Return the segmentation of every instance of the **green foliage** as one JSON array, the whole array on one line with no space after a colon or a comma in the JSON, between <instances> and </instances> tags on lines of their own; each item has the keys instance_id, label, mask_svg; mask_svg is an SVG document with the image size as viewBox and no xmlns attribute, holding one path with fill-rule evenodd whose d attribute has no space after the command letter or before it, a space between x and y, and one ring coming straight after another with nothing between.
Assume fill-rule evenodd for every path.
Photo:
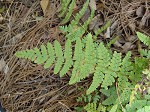
<instances>
[{"instance_id":1,"label":"green foliage","mask_svg":"<svg viewBox=\"0 0 150 112\"><path fill-rule=\"evenodd\" d=\"M147 36L142 33L138 32L137 31L137 35L140 41L141 41L150 48L150 37Z\"/></svg>"},{"instance_id":2,"label":"green foliage","mask_svg":"<svg viewBox=\"0 0 150 112\"><path fill-rule=\"evenodd\" d=\"M86 36L86 42L82 43L80 38L76 39L75 49L73 53L71 46L71 41L68 39L66 42L64 52L61 47L61 46L58 41L54 41L54 46L48 42L47 46L41 45L40 49L36 48L28 50L18 51L16 54L17 57L31 60L35 63L40 64L44 64L44 68L48 68L54 64L55 64L54 70L54 74L60 73L60 76L64 76L70 69L71 68L73 68L72 71L70 78L69 84L74 84L85 78L89 76L89 74L94 74L92 83L88 90L87 89L87 94L89 94L93 92L101 83L101 87L105 88L106 89L114 83L116 78L118 77L118 81L119 87L128 87L128 79L126 74L130 74L131 69L132 67L128 60L129 59L131 54L129 53L126 55L124 59L121 59L121 54L116 52L115 51L112 55L106 48L103 43L99 43L98 47L94 44L91 33ZM72 60L72 56L73 54L73 58Z\"/></svg>"},{"instance_id":3,"label":"green foliage","mask_svg":"<svg viewBox=\"0 0 150 112\"><path fill-rule=\"evenodd\" d=\"M95 31L95 35L96 37L105 30L110 26L111 22L109 20L106 24L97 30Z\"/></svg>"},{"instance_id":4,"label":"green foliage","mask_svg":"<svg viewBox=\"0 0 150 112\"><path fill-rule=\"evenodd\" d=\"M106 112L106 107L104 107L104 106L100 104L99 103L98 107L96 103L89 103L83 108L88 112ZM113 112L113 111L112 110L112 112Z\"/></svg>"},{"instance_id":5,"label":"green foliage","mask_svg":"<svg viewBox=\"0 0 150 112\"><path fill-rule=\"evenodd\" d=\"M150 50L141 50L140 52L143 57L136 57L131 62L131 52L128 52L124 57L122 54L115 51L112 54L111 51L105 47L104 43L96 43L94 40L99 34L110 26L110 21L106 23L103 27L94 32L95 36L89 33L85 36L88 26L94 15L94 10L91 10L91 14L89 18L81 25L79 22L81 18L85 12L89 4L89 0L87 0L83 6L83 7L70 23L68 26L61 26L60 28L65 35L66 39L65 45L63 50L59 42L55 40L53 46L50 42L45 45L41 45L40 48L36 48L19 51L14 54L19 58L24 58L32 61L35 63L44 65L45 70L50 67L54 64L54 74L58 74L62 77L70 71L71 71L69 84L74 84L92 75L93 79L90 86L86 91L86 95L81 95L83 96L77 100L82 101L89 103L83 108L88 112L107 112L105 111L113 112L120 112L120 110L128 112L142 111L149 110L149 106L150 102L149 101L150 95L147 95L144 99L136 98L135 97L137 93L138 89L133 89L142 78L142 72L150 77L149 75L150 73L149 69L143 70L148 66L150 57ZM62 0L62 6L61 11L59 16L62 17L66 14L65 18L63 19L61 23L64 24L68 22L72 14L75 3L75 0ZM150 48L150 41L149 37L137 31L138 38L145 44ZM100 98L97 93L94 101L93 96L90 94L94 91L99 87L101 87L100 91L104 98L99 104L99 101Z\"/></svg>"},{"instance_id":6,"label":"green foliage","mask_svg":"<svg viewBox=\"0 0 150 112\"><path fill-rule=\"evenodd\" d=\"M44 68L49 68L54 63L55 63L54 72L56 75L61 69L60 76L62 76L67 73L69 69L72 65L73 64L72 57L71 41L69 40L67 40L65 46L64 57L63 55L63 51L59 42L58 41L54 41L54 47L51 43L47 43L47 44L46 48L45 45L41 45L40 49L37 48L37 47L33 49L28 50L24 50L16 52L16 54L15 55L20 58L24 58L32 61L35 63L40 64L44 64ZM64 63L64 59L65 59L65 63ZM63 66L63 62L64 64Z\"/></svg>"},{"instance_id":7,"label":"green foliage","mask_svg":"<svg viewBox=\"0 0 150 112\"><path fill-rule=\"evenodd\" d=\"M76 0L72 0L69 6L68 11L65 17L61 23L62 24L64 24L68 22L72 14L75 4ZM64 11L66 9L65 7Z\"/></svg>"},{"instance_id":8,"label":"green foliage","mask_svg":"<svg viewBox=\"0 0 150 112\"><path fill-rule=\"evenodd\" d=\"M60 12L59 17L63 17L65 13L67 10L69 4L71 0L66 0L68 1L64 0L61 0L61 8Z\"/></svg>"},{"instance_id":9,"label":"green foliage","mask_svg":"<svg viewBox=\"0 0 150 112\"><path fill-rule=\"evenodd\" d=\"M73 20L72 20L70 25L73 26L80 24L79 23L80 18L81 18L87 9L88 8L89 0L86 0L85 4L84 4L82 9L76 14Z\"/></svg>"},{"instance_id":10,"label":"green foliage","mask_svg":"<svg viewBox=\"0 0 150 112\"><path fill-rule=\"evenodd\" d=\"M138 109L137 112L150 112L150 106L145 106L141 109Z\"/></svg>"},{"instance_id":11,"label":"green foliage","mask_svg":"<svg viewBox=\"0 0 150 112\"><path fill-rule=\"evenodd\" d=\"M143 109L144 107L145 109L145 105L147 107L148 106L149 108L150 104L150 101L144 100L135 100L132 104L132 105L127 104L126 107L126 111L129 112L135 112ZM147 110L146 112L148 112Z\"/></svg>"}]
</instances>

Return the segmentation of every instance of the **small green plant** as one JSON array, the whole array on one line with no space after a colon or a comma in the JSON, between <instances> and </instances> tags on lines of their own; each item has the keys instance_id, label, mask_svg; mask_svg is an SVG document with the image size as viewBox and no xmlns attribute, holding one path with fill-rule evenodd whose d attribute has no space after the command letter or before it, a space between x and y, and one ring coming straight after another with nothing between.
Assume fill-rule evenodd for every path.
<instances>
[{"instance_id":1,"label":"small green plant","mask_svg":"<svg viewBox=\"0 0 150 112\"><path fill-rule=\"evenodd\" d=\"M88 104L83 108L88 112L116 112L124 111L131 112L143 110L143 109L148 110L149 108L149 101L146 99L143 100L139 98L135 98L137 92L137 88L134 88L137 83L142 80L142 71L149 76L149 69L144 70L148 66L150 57L150 50L140 50L142 57L136 57L131 62L131 52L129 52L123 56L122 54L115 51L113 52L106 48L103 42L95 42L96 37L110 25L110 22L108 22L101 28L94 32L94 34L90 33L87 33L88 26L94 15L94 10L91 9L91 14L89 18L85 21L83 25L80 24L79 21L86 10L89 4L89 0L87 0L80 11L76 15L69 25L59 27L64 33L66 40L64 50L60 44L56 39L53 44L49 43L45 45L41 45L40 48L36 48L18 51L14 54L19 58L24 58L33 61L34 63L43 65L45 69L49 68L54 64L54 74L59 74L61 78L67 73L70 77L69 84L74 84L90 76L90 75L94 77L89 88L87 89L86 94L88 96L83 96L79 99L88 99ZM72 14L75 3L75 0L62 0L62 8L59 16L63 17L66 12L66 17L62 20L62 25L68 22ZM92 102L94 101L89 99L91 99L91 94L95 91L100 87L100 92L105 98L101 103L97 102ZM150 48L150 41L149 37L137 31L138 38L146 45ZM143 105L139 108L136 108L140 105ZM71 71L71 73L67 71ZM129 105L129 103L133 105Z\"/></svg>"}]
</instances>

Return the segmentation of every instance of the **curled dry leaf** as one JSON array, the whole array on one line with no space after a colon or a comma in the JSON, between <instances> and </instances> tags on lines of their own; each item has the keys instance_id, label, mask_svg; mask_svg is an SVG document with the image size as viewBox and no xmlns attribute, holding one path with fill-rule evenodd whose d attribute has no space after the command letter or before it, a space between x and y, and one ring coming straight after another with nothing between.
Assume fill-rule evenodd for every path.
<instances>
[{"instance_id":1,"label":"curled dry leaf","mask_svg":"<svg viewBox=\"0 0 150 112\"><path fill-rule=\"evenodd\" d=\"M46 12L48 8L50 5L50 1L48 0L41 0L40 3L42 10L44 14L44 16L46 16Z\"/></svg>"},{"instance_id":2,"label":"curled dry leaf","mask_svg":"<svg viewBox=\"0 0 150 112\"><path fill-rule=\"evenodd\" d=\"M139 17L143 17L143 15L144 15L146 10L144 6L140 6L136 11L136 15Z\"/></svg>"},{"instance_id":3,"label":"curled dry leaf","mask_svg":"<svg viewBox=\"0 0 150 112\"><path fill-rule=\"evenodd\" d=\"M104 24L104 21L101 15L99 13L98 15L94 17L91 21L89 25L89 30L94 30L95 31L99 29L99 25L100 26Z\"/></svg>"},{"instance_id":4,"label":"curled dry leaf","mask_svg":"<svg viewBox=\"0 0 150 112\"><path fill-rule=\"evenodd\" d=\"M140 25L141 27L144 26L149 26L148 23L148 22L150 18L150 10L146 10L146 11L143 17L142 18Z\"/></svg>"},{"instance_id":5,"label":"curled dry leaf","mask_svg":"<svg viewBox=\"0 0 150 112\"><path fill-rule=\"evenodd\" d=\"M3 22L4 18L0 13L0 24Z\"/></svg>"},{"instance_id":6,"label":"curled dry leaf","mask_svg":"<svg viewBox=\"0 0 150 112\"><path fill-rule=\"evenodd\" d=\"M116 30L115 29L117 28L118 24L118 20L117 20L114 22L113 23L110 28L111 34L112 35Z\"/></svg>"},{"instance_id":7,"label":"curled dry leaf","mask_svg":"<svg viewBox=\"0 0 150 112\"><path fill-rule=\"evenodd\" d=\"M126 42L122 47L124 53L128 52L128 51L134 47L134 44L133 46L131 42Z\"/></svg>"},{"instance_id":8,"label":"curled dry leaf","mask_svg":"<svg viewBox=\"0 0 150 112\"><path fill-rule=\"evenodd\" d=\"M128 39L129 42L134 42L137 38L138 37L134 35L130 35Z\"/></svg>"},{"instance_id":9,"label":"curled dry leaf","mask_svg":"<svg viewBox=\"0 0 150 112\"><path fill-rule=\"evenodd\" d=\"M132 32L133 35L135 33L135 29L136 27L135 23L131 23L130 22L129 27Z\"/></svg>"},{"instance_id":10,"label":"curled dry leaf","mask_svg":"<svg viewBox=\"0 0 150 112\"><path fill-rule=\"evenodd\" d=\"M13 37L11 37L13 38L9 40L10 45L11 44L15 44L21 40L26 33L27 32L23 32L21 33L20 33L16 35Z\"/></svg>"},{"instance_id":11,"label":"curled dry leaf","mask_svg":"<svg viewBox=\"0 0 150 112\"><path fill-rule=\"evenodd\" d=\"M6 63L3 58L0 60L0 72L4 72L6 75L8 73L9 69L8 65Z\"/></svg>"},{"instance_id":12,"label":"curled dry leaf","mask_svg":"<svg viewBox=\"0 0 150 112\"><path fill-rule=\"evenodd\" d=\"M111 36L110 32L111 33L110 27L108 27L105 34L104 35L105 38L110 38L110 34Z\"/></svg>"},{"instance_id":13,"label":"curled dry leaf","mask_svg":"<svg viewBox=\"0 0 150 112\"><path fill-rule=\"evenodd\" d=\"M115 47L121 47L123 46L119 43L118 39L114 44Z\"/></svg>"},{"instance_id":14,"label":"curled dry leaf","mask_svg":"<svg viewBox=\"0 0 150 112\"><path fill-rule=\"evenodd\" d=\"M6 63L3 58L0 60L0 71L4 71L3 70L6 65Z\"/></svg>"}]
</instances>

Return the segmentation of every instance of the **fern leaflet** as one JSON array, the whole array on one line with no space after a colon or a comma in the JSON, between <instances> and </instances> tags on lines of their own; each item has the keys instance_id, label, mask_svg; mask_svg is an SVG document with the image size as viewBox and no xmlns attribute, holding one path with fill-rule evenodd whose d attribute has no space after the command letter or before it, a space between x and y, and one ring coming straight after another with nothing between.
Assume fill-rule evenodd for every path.
<instances>
[{"instance_id":1,"label":"fern leaflet","mask_svg":"<svg viewBox=\"0 0 150 112\"><path fill-rule=\"evenodd\" d=\"M142 33L138 32L137 31L137 35L140 40L141 41L150 48L150 37L147 36Z\"/></svg>"},{"instance_id":2,"label":"fern leaflet","mask_svg":"<svg viewBox=\"0 0 150 112\"><path fill-rule=\"evenodd\" d=\"M57 74L60 70L64 61L62 49L60 43L57 41L54 42L54 47L56 55L57 60L55 66L54 70L54 74Z\"/></svg>"}]
</instances>

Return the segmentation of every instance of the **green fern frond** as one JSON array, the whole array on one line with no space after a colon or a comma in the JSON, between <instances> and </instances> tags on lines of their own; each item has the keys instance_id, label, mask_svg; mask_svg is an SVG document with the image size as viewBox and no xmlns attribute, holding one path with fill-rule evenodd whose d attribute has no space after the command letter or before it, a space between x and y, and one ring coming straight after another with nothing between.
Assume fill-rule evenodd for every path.
<instances>
[{"instance_id":1,"label":"green fern frond","mask_svg":"<svg viewBox=\"0 0 150 112\"><path fill-rule=\"evenodd\" d=\"M97 59L98 57L95 73L94 74L92 83L87 91L87 94L89 94L95 90L96 90L97 87L102 83L105 76L104 75L103 71L108 71L104 68L109 66L110 58L111 60L110 55L108 51L104 46L103 43L100 43L99 47L97 49L98 55Z\"/></svg>"},{"instance_id":2,"label":"green fern frond","mask_svg":"<svg viewBox=\"0 0 150 112\"><path fill-rule=\"evenodd\" d=\"M87 30L88 26L90 22L94 16L94 11L92 8L91 13L91 14L89 18L85 21L83 25L80 25L79 21L83 15L87 8L89 3L89 0L87 0L83 6L83 8L79 11L71 22L67 27L67 25L65 26L60 26L60 30L64 32L63 33L67 36L65 36L66 38L72 40L70 41L75 41L77 38L78 36L80 39Z\"/></svg>"},{"instance_id":3,"label":"green fern frond","mask_svg":"<svg viewBox=\"0 0 150 112\"><path fill-rule=\"evenodd\" d=\"M57 16L62 17L63 17L68 8L68 6L71 0L61 0L61 11L59 15Z\"/></svg>"},{"instance_id":4,"label":"green fern frond","mask_svg":"<svg viewBox=\"0 0 150 112\"><path fill-rule=\"evenodd\" d=\"M54 63L55 59L55 54L52 44L48 42L47 45L47 50L49 59L48 59L44 65L45 70L47 68L48 68Z\"/></svg>"},{"instance_id":5,"label":"green fern frond","mask_svg":"<svg viewBox=\"0 0 150 112\"><path fill-rule=\"evenodd\" d=\"M145 106L141 109L138 109L137 112L150 112L150 106Z\"/></svg>"},{"instance_id":6,"label":"green fern frond","mask_svg":"<svg viewBox=\"0 0 150 112\"><path fill-rule=\"evenodd\" d=\"M138 32L137 31L137 35L140 41L141 41L150 48L150 37L147 36L142 33Z\"/></svg>"},{"instance_id":7,"label":"green fern frond","mask_svg":"<svg viewBox=\"0 0 150 112\"><path fill-rule=\"evenodd\" d=\"M61 71L60 70L60 75L61 77L64 76L73 64L72 57L72 53L71 40L69 39L66 41L64 55L65 61L64 65Z\"/></svg>"},{"instance_id":8,"label":"green fern frond","mask_svg":"<svg viewBox=\"0 0 150 112\"><path fill-rule=\"evenodd\" d=\"M88 26L93 18L94 16L95 10L93 9L91 9L91 13L89 18L86 20L82 26L82 27L85 31L88 27Z\"/></svg>"},{"instance_id":9,"label":"green fern frond","mask_svg":"<svg viewBox=\"0 0 150 112\"><path fill-rule=\"evenodd\" d=\"M105 30L110 26L111 22L109 20L106 24L97 30L95 32L95 37L96 37Z\"/></svg>"},{"instance_id":10,"label":"green fern frond","mask_svg":"<svg viewBox=\"0 0 150 112\"><path fill-rule=\"evenodd\" d=\"M149 59L150 59L150 50L144 49L146 50L142 49L140 52L141 55Z\"/></svg>"},{"instance_id":11,"label":"green fern frond","mask_svg":"<svg viewBox=\"0 0 150 112\"><path fill-rule=\"evenodd\" d=\"M82 49L82 45L81 40L80 38L77 38L75 48L73 60L76 61L74 63L74 67L72 71L72 74L70 79L69 84L73 84L81 80L79 78L80 72L79 74L80 71L79 70L83 62L84 57Z\"/></svg>"},{"instance_id":12,"label":"green fern frond","mask_svg":"<svg viewBox=\"0 0 150 112\"><path fill-rule=\"evenodd\" d=\"M106 98L102 103L104 105L108 105L109 106L115 104L116 101L118 97L116 93L116 88L115 87L111 87L107 90L105 89L101 89L100 92L102 92L103 95L107 96L107 100Z\"/></svg>"},{"instance_id":13,"label":"green fern frond","mask_svg":"<svg viewBox=\"0 0 150 112\"><path fill-rule=\"evenodd\" d=\"M62 49L60 43L57 41L54 42L54 47L56 55L56 60L57 58L54 70L54 74L57 74L60 70L64 61Z\"/></svg>"},{"instance_id":14,"label":"green fern frond","mask_svg":"<svg viewBox=\"0 0 150 112\"><path fill-rule=\"evenodd\" d=\"M74 20L72 20L70 25L73 26L78 24L79 22L79 21L87 9L89 2L89 0L86 0L86 1L83 6L83 7L75 16Z\"/></svg>"},{"instance_id":15,"label":"green fern frond","mask_svg":"<svg viewBox=\"0 0 150 112\"><path fill-rule=\"evenodd\" d=\"M85 37L86 39L86 44L84 52L84 61L81 67L80 68L80 74L82 75L79 76L80 80L81 80L87 77L87 75L88 77L91 72L92 74L95 66L96 61L95 50L93 41L92 36L93 35L89 34Z\"/></svg>"},{"instance_id":16,"label":"green fern frond","mask_svg":"<svg viewBox=\"0 0 150 112\"><path fill-rule=\"evenodd\" d=\"M62 21L61 24L64 24L68 22L73 12L74 6L75 6L76 0L72 0L70 5L69 6L68 11L65 17Z\"/></svg>"},{"instance_id":17,"label":"green fern frond","mask_svg":"<svg viewBox=\"0 0 150 112\"><path fill-rule=\"evenodd\" d=\"M136 111L141 110L146 106L150 106L150 101L144 100L135 100L132 104L132 105L127 104L126 107L126 112L138 112ZM150 111L146 111L144 112L148 112Z\"/></svg>"},{"instance_id":18,"label":"green fern frond","mask_svg":"<svg viewBox=\"0 0 150 112\"><path fill-rule=\"evenodd\" d=\"M88 112L106 112L106 107L105 107L101 104L99 103L98 107L96 103L89 103L83 108Z\"/></svg>"}]
</instances>

